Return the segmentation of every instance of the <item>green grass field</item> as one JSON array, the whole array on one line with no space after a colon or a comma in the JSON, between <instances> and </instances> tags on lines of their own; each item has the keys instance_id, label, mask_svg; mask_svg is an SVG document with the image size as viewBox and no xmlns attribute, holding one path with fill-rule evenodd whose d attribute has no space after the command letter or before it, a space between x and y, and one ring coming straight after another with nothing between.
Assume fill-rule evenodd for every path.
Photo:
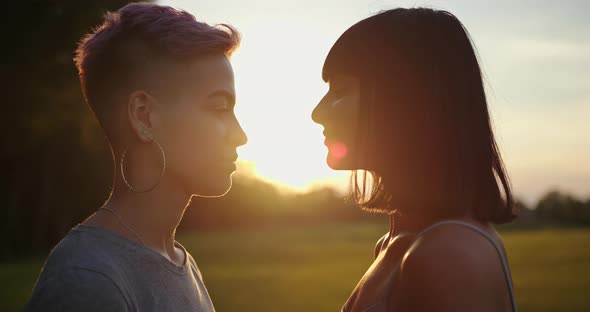
<instances>
[{"instance_id":1,"label":"green grass field","mask_svg":"<svg viewBox=\"0 0 590 312\"><path fill-rule=\"evenodd\" d=\"M355 225L332 225L296 227L280 230L255 230L215 233L184 234L178 238L191 252L199 265L218 311L338 311L357 281L371 262L374 242L386 231L386 226L367 223ZM508 252L520 311L587 311L590 302L590 229L537 229L501 232ZM42 265L42 259L14 263L0 263L0 278L2 282L0 297L0 311L16 311L20 309L30 294L31 288Z\"/></svg>"}]
</instances>

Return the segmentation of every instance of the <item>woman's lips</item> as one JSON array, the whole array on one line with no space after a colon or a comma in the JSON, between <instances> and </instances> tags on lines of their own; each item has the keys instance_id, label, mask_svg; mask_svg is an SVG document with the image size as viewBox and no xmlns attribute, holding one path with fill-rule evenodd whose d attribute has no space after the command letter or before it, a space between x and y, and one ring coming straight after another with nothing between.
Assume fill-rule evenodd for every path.
<instances>
[{"instance_id":1,"label":"woman's lips","mask_svg":"<svg viewBox=\"0 0 590 312\"><path fill-rule=\"evenodd\" d=\"M235 154L229 155L225 157L221 158L221 166L225 169L231 171L235 171L237 167L236 164L237 159L238 157L236 152Z\"/></svg>"},{"instance_id":2,"label":"woman's lips","mask_svg":"<svg viewBox=\"0 0 590 312\"><path fill-rule=\"evenodd\" d=\"M329 145L338 144L343 144L342 142L336 139L329 137L325 137L324 144L329 147Z\"/></svg>"},{"instance_id":3,"label":"woman's lips","mask_svg":"<svg viewBox=\"0 0 590 312\"><path fill-rule=\"evenodd\" d=\"M325 138L324 140L324 144L326 145L332 142L333 142L333 141L329 135L328 136L324 130L324 134L323 132Z\"/></svg>"},{"instance_id":4,"label":"woman's lips","mask_svg":"<svg viewBox=\"0 0 590 312\"><path fill-rule=\"evenodd\" d=\"M325 130L324 129L323 134L325 138L324 143L332 143L339 142L339 140L337 139L335 139L334 133L329 132Z\"/></svg>"},{"instance_id":5,"label":"woman's lips","mask_svg":"<svg viewBox=\"0 0 590 312\"><path fill-rule=\"evenodd\" d=\"M236 168L236 163L232 161L230 161L224 160L226 161L222 161L222 167L226 170L231 171L235 171L237 167Z\"/></svg>"}]
</instances>

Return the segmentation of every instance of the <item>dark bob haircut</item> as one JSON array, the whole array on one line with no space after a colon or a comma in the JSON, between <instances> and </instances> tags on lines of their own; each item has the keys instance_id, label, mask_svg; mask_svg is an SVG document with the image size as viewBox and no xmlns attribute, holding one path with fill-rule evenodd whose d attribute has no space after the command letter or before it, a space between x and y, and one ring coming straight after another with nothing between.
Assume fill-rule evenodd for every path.
<instances>
[{"instance_id":1,"label":"dark bob haircut","mask_svg":"<svg viewBox=\"0 0 590 312\"><path fill-rule=\"evenodd\" d=\"M417 214L432 221L463 216L468 213L482 222L505 223L514 219L512 194L509 179L493 134L480 67L468 33L460 21L449 12L425 8L399 8L382 12L359 22L351 27L338 39L327 56L323 70L323 79L329 82L334 75L349 74L359 78L361 85L361 104L357 142L361 151L362 163L368 164L368 170L363 171L361 182L357 171L353 173L351 181L351 197L365 209L394 214ZM367 182L367 173L373 178Z\"/></svg>"}]
</instances>

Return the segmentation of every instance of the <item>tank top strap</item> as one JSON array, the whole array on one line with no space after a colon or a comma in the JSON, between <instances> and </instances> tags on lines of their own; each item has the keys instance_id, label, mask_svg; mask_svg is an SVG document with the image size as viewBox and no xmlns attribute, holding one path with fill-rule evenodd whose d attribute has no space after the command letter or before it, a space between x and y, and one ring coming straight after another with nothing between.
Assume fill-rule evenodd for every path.
<instances>
[{"instance_id":1,"label":"tank top strap","mask_svg":"<svg viewBox=\"0 0 590 312\"><path fill-rule=\"evenodd\" d=\"M509 291L510 298L513 312L516 312L517 310L514 293L510 270L508 264L506 255L503 247L495 241L493 237L488 233L479 227L475 225L463 221L455 220L445 220L436 223L428 227L420 232L416 235L416 239L430 231L441 225L448 224L454 224L466 227L475 232L478 233L487 239L494 247L498 254L501 261L502 267L504 274L505 280L507 284Z\"/></svg>"}]
</instances>

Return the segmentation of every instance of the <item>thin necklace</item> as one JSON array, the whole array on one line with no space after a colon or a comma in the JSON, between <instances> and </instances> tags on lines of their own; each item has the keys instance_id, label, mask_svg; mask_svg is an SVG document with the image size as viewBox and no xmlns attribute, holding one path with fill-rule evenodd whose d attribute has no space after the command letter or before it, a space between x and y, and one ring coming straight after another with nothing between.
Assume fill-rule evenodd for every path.
<instances>
[{"instance_id":1,"label":"thin necklace","mask_svg":"<svg viewBox=\"0 0 590 312\"><path fill-rule=\"evenodd\" d=\"M145 248L146 246L145 241L141 235L130 227L127 223L123 221L121 216L113 210L109 208L105 207L102 207L99 209L107 211L117 217L118 220L120 224L124 226L127 230L135 235L140 241Z\"/></svg>"}]
</instances>

